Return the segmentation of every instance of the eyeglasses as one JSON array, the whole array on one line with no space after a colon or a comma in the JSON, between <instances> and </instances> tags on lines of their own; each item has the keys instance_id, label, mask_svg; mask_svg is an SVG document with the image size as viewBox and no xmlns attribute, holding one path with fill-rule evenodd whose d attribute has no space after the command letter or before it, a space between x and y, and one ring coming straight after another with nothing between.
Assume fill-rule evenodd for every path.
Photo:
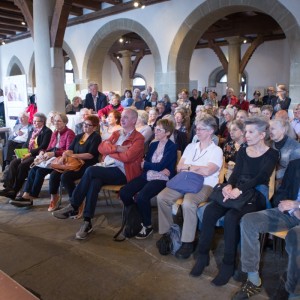
<instances>
[{"instance_id":1,"label":"eyeglasses","mask_svg":"<svg viewBox=\"0 0 300 300\"><path fill-rule=\"evenodd\" d=\"M165 132L165 130L157 127L155 127L154 130L159 133Z\"/></svg>"},{"instance_id":2,"label":"eyeglasses","mask_svg":"<svg viewBox=\"0 0 300 300\"><path fill-rule=\"evenodd\" d=\"M91 124L90 124L83 122L83 126L92 127L94 126Z\"/></svg>"},{"instance_id":3,"label":"eyeglasses","mask_svg":"<svg viewBox=\"0 0 300 300\"><path fill-rule=\"evenodd\" d=\"M280 93L285 91L277 90L276 93Z\"/></svg>"},{"instance_id":4,"label":"eyeglasses","mask_svg":"<svg viewBox=\"0 0 300 300\"><path fill-rule=\"evenodd\" d=\"M39 123L43 121L40 120L33 120L33 123Z\"/></svg>"}]
</instances>

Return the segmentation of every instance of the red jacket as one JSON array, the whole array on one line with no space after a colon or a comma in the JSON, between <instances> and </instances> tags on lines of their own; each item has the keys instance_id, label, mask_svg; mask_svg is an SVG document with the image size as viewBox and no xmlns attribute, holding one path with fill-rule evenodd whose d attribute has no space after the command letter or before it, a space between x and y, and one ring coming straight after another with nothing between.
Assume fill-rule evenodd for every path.
<instances>
[{"instance_id":1,"label":"red jacket","mask_svg":"<svg viewBox=\"0 0 300 300\"><path fill-rule=\"evenodd\" d=\"M35 104L31 104L27 107L26 111L29 115L29 120L27 121L31 124L32 124L34 115L37 111L37 106Z\"/></svg>"},{"instance_id":2,"label":"red jacket","mask_svg":"<svg viewBox=\"0 0 300 300\"><path fill-rule=\"evenodd\" d=\"M56 157L61 156L64 151L68 149L72 142L75 137L75 133L70 129L66 126L60 133L59 149L55 151L55 155ZM50 142L46 151L47 152L51 152L55 150L54 148L56 147L58 131L54 131L52 134Z\"/></svg>"},{"instance_id":3,"label":"red jacket","mask_svg":"<svg viewBox=\"0 0 300 300\"><path fill-rule=\"evenodd\" d=\"M113 110L116 110L120 112L120 113L122 112L124 108L120 105L115 109L112 104L110 104L105 107L99 110L98 111L98 115L100 119L103 115L108 116L109 112Z\"/></svg>"},{"instance_id":4,"label":"red jacket","mask_svg":"<svg viewBox=\"0 0 300 300\"><path fill-rule=\"evenodd\" d=\"M99 152L103 155L103 159L107 155L124 163L125 172L126 176L128 182L142 174L141 164L144 154L144 136L134 129L130 136L123 142L122 146L130 145L129 149L125 152L117 152L117 145L115 145L119 138L120 134L120 130L113 132L110 138L106 140L101 142L98 148Z\"/></svg>"}]
</instances>

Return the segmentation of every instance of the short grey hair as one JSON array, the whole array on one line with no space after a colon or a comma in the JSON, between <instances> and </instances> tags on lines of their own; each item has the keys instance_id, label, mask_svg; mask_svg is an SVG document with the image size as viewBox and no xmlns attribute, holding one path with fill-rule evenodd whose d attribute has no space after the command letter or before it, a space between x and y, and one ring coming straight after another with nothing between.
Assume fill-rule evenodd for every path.
<instances>
[{"instance_id":1,"label":"short grey hair","mask_svg":"<svg viewBox=\"0 0 300 300\"><path fill-rule=\"evenodd\" d=\"M285 132L286 135L289 129L289 125L288 121L285 121L287 120L280 118L276 118L278 119L273 119L269 121L269 123L270 125L275 124L279 125L279 127L283 128Z\"/></svg>"},{"instance_id":2,"label":"short grey hair","mask_svg":"<svg viewBox=\"0 0 300 300\"><path fill-rule=\"evenodd\" d=\"M264 117L260 116L252 116L254 117L250 117L245 120L245 126L250 125L254 125L259 132L264 133L265 133L265 140L268 140L269 138L269 123Z\"/></svg>"},{"instance_id":3,"label":"short grey hair","mask_svg":"<svg viewBox=\"0 0 300 300\"><path fill-rule=\"evenodd\" d=\"M34 117L36 117L40 119L40 121L44 123L45 126L47 118L45 115L45 114L37 112L37 113L34 114Z\"/></svg>"},{"instance_id":4,"label":"short grey hair","mask_svg":"<svg viewBox=\"0 0 300 300\"><path fill-rule=\"evenodd\" d=\"M214 133L217 129L217 124L215 118L209 114L205 113L201 116L202 117L196 118L195 123L196 127L198 124L202 124L208 129L212 129Z\"/></svg>"},{"instance_id":5,"label":"short grey hair","mask_svg":"<svg viewBox=\"0 0 300 300\"><path fill-rule=\"evenodd\" d=\"M139 110L137 111L138 115L138 117L146 126L148 123L148 119L149 117L147 112L143 110Z\"/></svg>"}]
</instances>

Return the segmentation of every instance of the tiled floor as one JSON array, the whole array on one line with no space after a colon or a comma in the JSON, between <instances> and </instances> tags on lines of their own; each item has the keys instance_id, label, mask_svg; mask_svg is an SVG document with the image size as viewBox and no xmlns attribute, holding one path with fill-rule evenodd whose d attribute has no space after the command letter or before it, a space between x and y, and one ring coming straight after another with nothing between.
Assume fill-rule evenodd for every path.
<instances>
[{"instance_id":1,"label":"tiled floor","mask_svg":"<svg viewBox=\"0 0 300 300\"><path fill-rule=\"evenodd\" d=\"M194 261L192 257L187 260L181 261L172 256L161 256L156 249L155 243L159 237L157 231L149 239L143 240L130 239L119 243L113 241L112 237L117 230L121 223L121 207L116 199L114 208L107 206L101 194L96 213L96 217L93 222L95 231L84 241L79 241L74 239L75 232L79 229L82 220L57 220L47 210L49 200L46 183L41 194L41 198L35 201L31 209L16 208L7 203L6 198L0 196L0 268L22 285L40 295L42 299L68 300L122 299L229 299L238 289L241 284L231 279L226 286L219 288L212 286L210 282L217 272L217 266L220 262L223 245L222 240L222 234L219 229L216 235L215 248L211 253L211 263L200 278L191 278L188 274L193 265ZM284 270L286 263L286 258L267 250L264 256L262 273L264 288L263 292L252 299L267 299L276 287L279 276ZM154 207L153 212L154 223L157 229L157 211Z\"/></svg>"}]
</instances>

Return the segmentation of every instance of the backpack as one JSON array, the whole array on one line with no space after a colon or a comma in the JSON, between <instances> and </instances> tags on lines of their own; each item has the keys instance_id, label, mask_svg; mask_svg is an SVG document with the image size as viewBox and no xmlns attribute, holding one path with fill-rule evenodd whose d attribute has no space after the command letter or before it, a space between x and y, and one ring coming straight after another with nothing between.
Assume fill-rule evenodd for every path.
<instances>
[{"instance_id":1,"label":"backpack","mask_svg":"<svg viewBox=\"0 0 300 300\"><path fill-rule=\"evenodd\" d=\"M179 225L175 224L173 224L170 228L168 232L165 234L157 241L156 245L161 255L166 255L170 254L170 253L174 255L181 246L182 242L181 241L181 229Z\"/></svg>"},{"instance_id":2,"label":"backpack","mask_svg":"<svg viewBox=\"0 0 300 300\"><path fill-rule=\"evenodd\" d=\"M127 238L131 238L135 236L141 231L142 227L142 219L136 204L133 204L129 206L124 206L123 211L123 216L122 225L118 232L113 237L115 241L123 241ZM118 239L118 237L123 231L123 234L124 238Z\"/></svg>"}]
</instances>

